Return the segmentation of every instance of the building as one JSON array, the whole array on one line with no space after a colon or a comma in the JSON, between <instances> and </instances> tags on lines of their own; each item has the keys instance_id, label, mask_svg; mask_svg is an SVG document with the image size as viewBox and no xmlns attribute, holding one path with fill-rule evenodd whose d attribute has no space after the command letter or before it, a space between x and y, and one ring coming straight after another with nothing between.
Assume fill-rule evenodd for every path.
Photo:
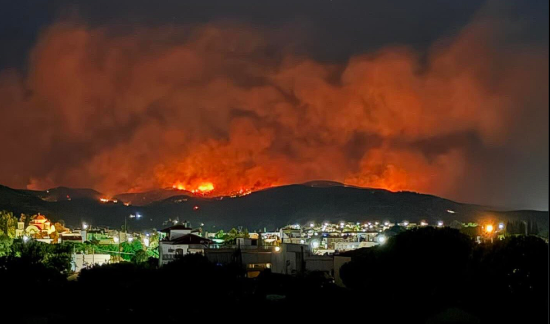
<instances>
[{"instance_id":1,"label":"building","mask_svg":"<svg viewBox=\"0 0 550 324\"><path fill-rule=\"evenodd\" d=\"M111 255L107 254L82 254L73 254L71 262L71 270L75 272L80 272L82 269L91 267L97 265L101 265L109 263L111 259Z\"/></svg>"},{"instance_id":2,"label":"building","mask_svg":"<svg viewBox=\"0 0 550 324\"><path fill-rule=\"evenodd\" d=\"M55 226L47 219L44 215L38 214L38 216L31 220L26 228L22 219L17 223L16 234L15 232L16 237L21 237L25 235L28 235L34 238L41 239L45 239L49 238L50 234L56 232Z\"/></svg>"},{"instance_id":3,"label":"building","mask_svg":"<svg viewBox=\"0 0 550 324\"><path fill-rule=\"evenodd\" d=\"M334 255L334 283L341 287L345 287L341 277L341 267L345 264L353 260L354 257L359 256L365 251L361 249L357 249L353 250Z\"/></svg>"},{"instance_id":4,"label":"building","mask_svg":"<svg viewBox=\"0 0 550 324\"><path fill-rule=\"evenodd\" d=\"M341 287L345 287L345 286L341 278L340 271L341 267L346 263L350 262L352 260L352 256L347 254L348 253L343 253L345 254L334 255L334 283L339 286Z\"/></svg>"},{"instance_id":5,"label":"building","mask_svg":"<svg viewBox=\"0 0 550 324\"><path fill-rule=\"evenodd\" d=\"M61 233L59 236L59 243L68 242L81 243L85 242L84 241L82 234L80 230L75 230L77 231L71 232Z\"/></svg>"},{"instance_id":6,"label":"building","mask_svg":"<svg viewBox=\"0 0 550 324\"><path fill-rule=\"evenodd\" d=\"M236 246L212 246L204 250L204 255L212 262L216 264L240 264L246 272L248 278L252 278L258 276L261 272L269 269L274 273L292 275L298 275L306 272L319 271L323 272L332 277L333 264L333 260L332 256L319 256L313 254L309 245L303 244L284 243L278 246L263 245L261 241L254 244L254 240L241 239Z\"/></svg>"},{"instance_id":7,"label":"building","mask_svg":"<svg viewBox=\"0 0 550 324\"><path fill-rule=\"evenodd\" d=\"M159 242L159 265L162 266L178 258L188 254L195 254L197 253L204 254L204 250L213 242L209 239L201 237L192 233L192 229L184 225L175 225L159 231L160 235Z\"/></svg>"}]
</instances>

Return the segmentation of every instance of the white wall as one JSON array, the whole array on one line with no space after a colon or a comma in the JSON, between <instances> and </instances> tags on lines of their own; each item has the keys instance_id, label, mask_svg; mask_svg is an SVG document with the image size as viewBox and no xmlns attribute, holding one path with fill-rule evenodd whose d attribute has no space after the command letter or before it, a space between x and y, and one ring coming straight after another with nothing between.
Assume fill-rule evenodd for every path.
<instances>
[{"instance_id":1,"label":"white wall","mask_svg":"<svg viewBox=\"0 0 550 324\"><path fill-rule=\"evenodd\" d=\"M80 272L83 268L87 266L98 265L102 265L110 262L112 256L108 254L73 254L72 265L72 270L76 272Z\"/></svg>"},{"instance_id":2,"label":"white wall","mask_svg":"<svg viewBox=\"0 0 550 324\"><path fill-rule=\"evenodd\" d=\"M176 250L178 249L182 249L183 251L183 255L185 255L189 253L189 245L185 244L178 245L174 244L170 244L165 242L160 242L159 245L159 265L164 265L174 260L176 255Z\"/></svg>"},{"instance_id":3,"label":"white wall","mask_svg":"<svg viewBox=\"0 0 550 324\"><path fill-rule=\"evenodd\" d=\"M338 256L334 256L334 274L335 284L341 287L345 287L340 276L340 270L342 265L350 261L351 261L351 257Z\"/></svg>"},{"instance_id":4,"label":"white wall","mask_svg":"<svg viewBox=\"0 0 550 324\"><path fill-rule=\"evenodd\" d=\"M175 239L191 233L191 229L186 229L184 230L170 230L170 236L169 238L170 240L174 240Z\"/></svg>"}]
</instances>

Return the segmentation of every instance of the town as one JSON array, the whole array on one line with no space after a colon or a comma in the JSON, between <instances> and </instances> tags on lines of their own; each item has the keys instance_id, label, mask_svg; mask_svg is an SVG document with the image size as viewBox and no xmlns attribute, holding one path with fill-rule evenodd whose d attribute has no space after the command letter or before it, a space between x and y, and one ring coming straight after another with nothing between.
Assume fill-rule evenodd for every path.
<instances>
[{"instance_id":1,"label":"town","mask_svg":"<svg viewBox=\"0 0 550 324\"><path fill-rule=\"evenodd\" d=\"M274 273L289 275L302 274L306 272L321 272L336 283L343 286L339 273L339 269L345 260L352 260L347 256L349 251L377 246L383 244L392 237L404 231L423 227L452 228L468 235L478 244L504 239L508 236L539 234L537 223L527 222L493 222L484 224L452 222L446 226L442 220L434 224L423 221L416 223L405 220L396 223L388 221L342 222L334 223L326 222L318 223L294 224L270 231L266 229L250 232L245 228L239 227L212 233L203 230L204 223L194 228L187 220L183 222L168 220L174 225L161 229L136 232L128 230L128 221L119 230L92 226L84 222L81 227L71 229L58 222L54 223L41 214L28 217L23 215L18 219L11 213L3 211L0 226L4 241L20 241L26 244L49 244L69 246L71 251L70 266L66 273L77 274L83 269L106 264L135 261L142 262L151 258L151 262L158 262L158 266L163 266L188 254L199 254L204 256L211 262L218 264L227 264L234 262L233 257L238 252L240 265L246 272L246 277L254 278L267 268ZM12 243L4 244L0 256L9 254ZM141 214L130 214L127 219L140 218Z\"/></svg>"},{"instance_id":2,"label":"town","mask_svg":"<svg viewBox=\"0 0 550 324\"><path fill-rule=\"evenodd\" d=\"M40 274L34 282L54 291L68 285L74 289L103 289L121 289L121 294L153 294L158 283L178 291L192 290L197 295L181 299L192 304L198 298L210 298L221 294L230 302L216 306L221 310L232 305L255 305L250 314L262 315L271 307L286 307L299 300L306 306L329 300L333 305L358 305L368 303L383 310L386 306L377 304L387 298L394 298L396 303L407 309L417 307L421 301L412 303L395 297L390 292L398 288L403 299L414 291L431 301L430 290L417 290L422 286L448 286L448 277L472 272L461 280L463 288L451 288L460 296L482 281L498 290L502 283L514 288L501 296L517 303L519 298L524 303L539 302L540 294L546 290L541 274L546 274L544 264L549 240L538 235L538 224L528 221L498 221L479 223L444 222L371 220L360 222L312 222L288 225L278 229L253 231L240 227L210 233L203 230L204 224L193 225L185 221L166 220L170 225L158 230L134 231L126 224L119 229L102 228L86 223L77 228L68 228L42 214L16 217L10 212L2 211L0 219L0 281L20 294L28 290L25 279ZM120 320L131 319L156 318L155 312L144 309L134 314L133 305L124 303L116 313ZM408 313L408 318L424 318L432 316L452 316L453 308L438 310L437 306L414 314ZM461 310L463 316L477 318L493 317L493 312ZM495 280L495 270L514 275L502 282ZM147 297L147 303L161 307L163 298ZM532 288L518 295L508 295L527 284ZM192 316L198 316L207 310L202 306L196 306ZM535 318L540 318L542 308L533 304ZM510 264L500 270L499 260L509 260ZM390 280L401 276L411 277L404 282ZM128 220L141 218L141 214L130 214ZM316 318L323 313L311 313L308 318ZM43 318L47 315L40 312L32 316ZM170 317L160 316L166 321L171 322ZM478 302L476 298L468 297L471 302Z\"/></svg>"}]
</instances>

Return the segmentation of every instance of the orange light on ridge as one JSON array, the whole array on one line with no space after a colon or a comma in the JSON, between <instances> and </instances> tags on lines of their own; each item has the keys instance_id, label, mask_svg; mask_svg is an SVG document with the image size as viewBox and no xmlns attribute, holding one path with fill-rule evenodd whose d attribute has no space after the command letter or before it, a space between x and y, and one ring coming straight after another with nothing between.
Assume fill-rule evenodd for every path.
<instances>
[{"instance_id":1,"label":"orange light on ridge","mask_svg":"<svg viewBox=\"0 0 550 324\"><path fill-rule=\"evenodd\" d=\"M186 190L186 188L182 183L178 182L172 186L173 189L182 190Z\"/></svg>"},{"instance_id":2,"label":"orange light on ridge","mask_svg":"<svg viewBox=\"0 0 550 324\"><path fill-rule=\"evenodd\" d=\"M201 183L198 187L198 191L203 192L201 193L209 192L213 190L214 190L214 185L210 182L203 182L205 183Z\"/></svg>"}]
</instances>

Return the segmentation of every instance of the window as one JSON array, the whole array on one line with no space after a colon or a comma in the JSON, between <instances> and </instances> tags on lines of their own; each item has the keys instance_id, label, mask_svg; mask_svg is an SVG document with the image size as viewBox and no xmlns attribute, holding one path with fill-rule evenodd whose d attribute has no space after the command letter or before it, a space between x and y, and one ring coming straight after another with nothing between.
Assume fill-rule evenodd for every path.
<instances>
[{"instance_id":1,"label":"window","mask_svg":"<svg viewBox=\"0 0 550 324\"><path fill-rule=\"evenodd\" d=\"M263 263L259 264L249 264L246 266L250 269L255 269L259 270L264 269L270 269L271 267L271 263Z\"/></svg>"},{"instance_id":2,"label":"window","mask_svg":"<svg viewBox=\"0 0 550 324\"><path fill-rule=\"evenodd\" d=\"M183 249L179 248L177 249L176 250L176 255L179 256L183 256Z\"/></svg>"}]
</instances>

